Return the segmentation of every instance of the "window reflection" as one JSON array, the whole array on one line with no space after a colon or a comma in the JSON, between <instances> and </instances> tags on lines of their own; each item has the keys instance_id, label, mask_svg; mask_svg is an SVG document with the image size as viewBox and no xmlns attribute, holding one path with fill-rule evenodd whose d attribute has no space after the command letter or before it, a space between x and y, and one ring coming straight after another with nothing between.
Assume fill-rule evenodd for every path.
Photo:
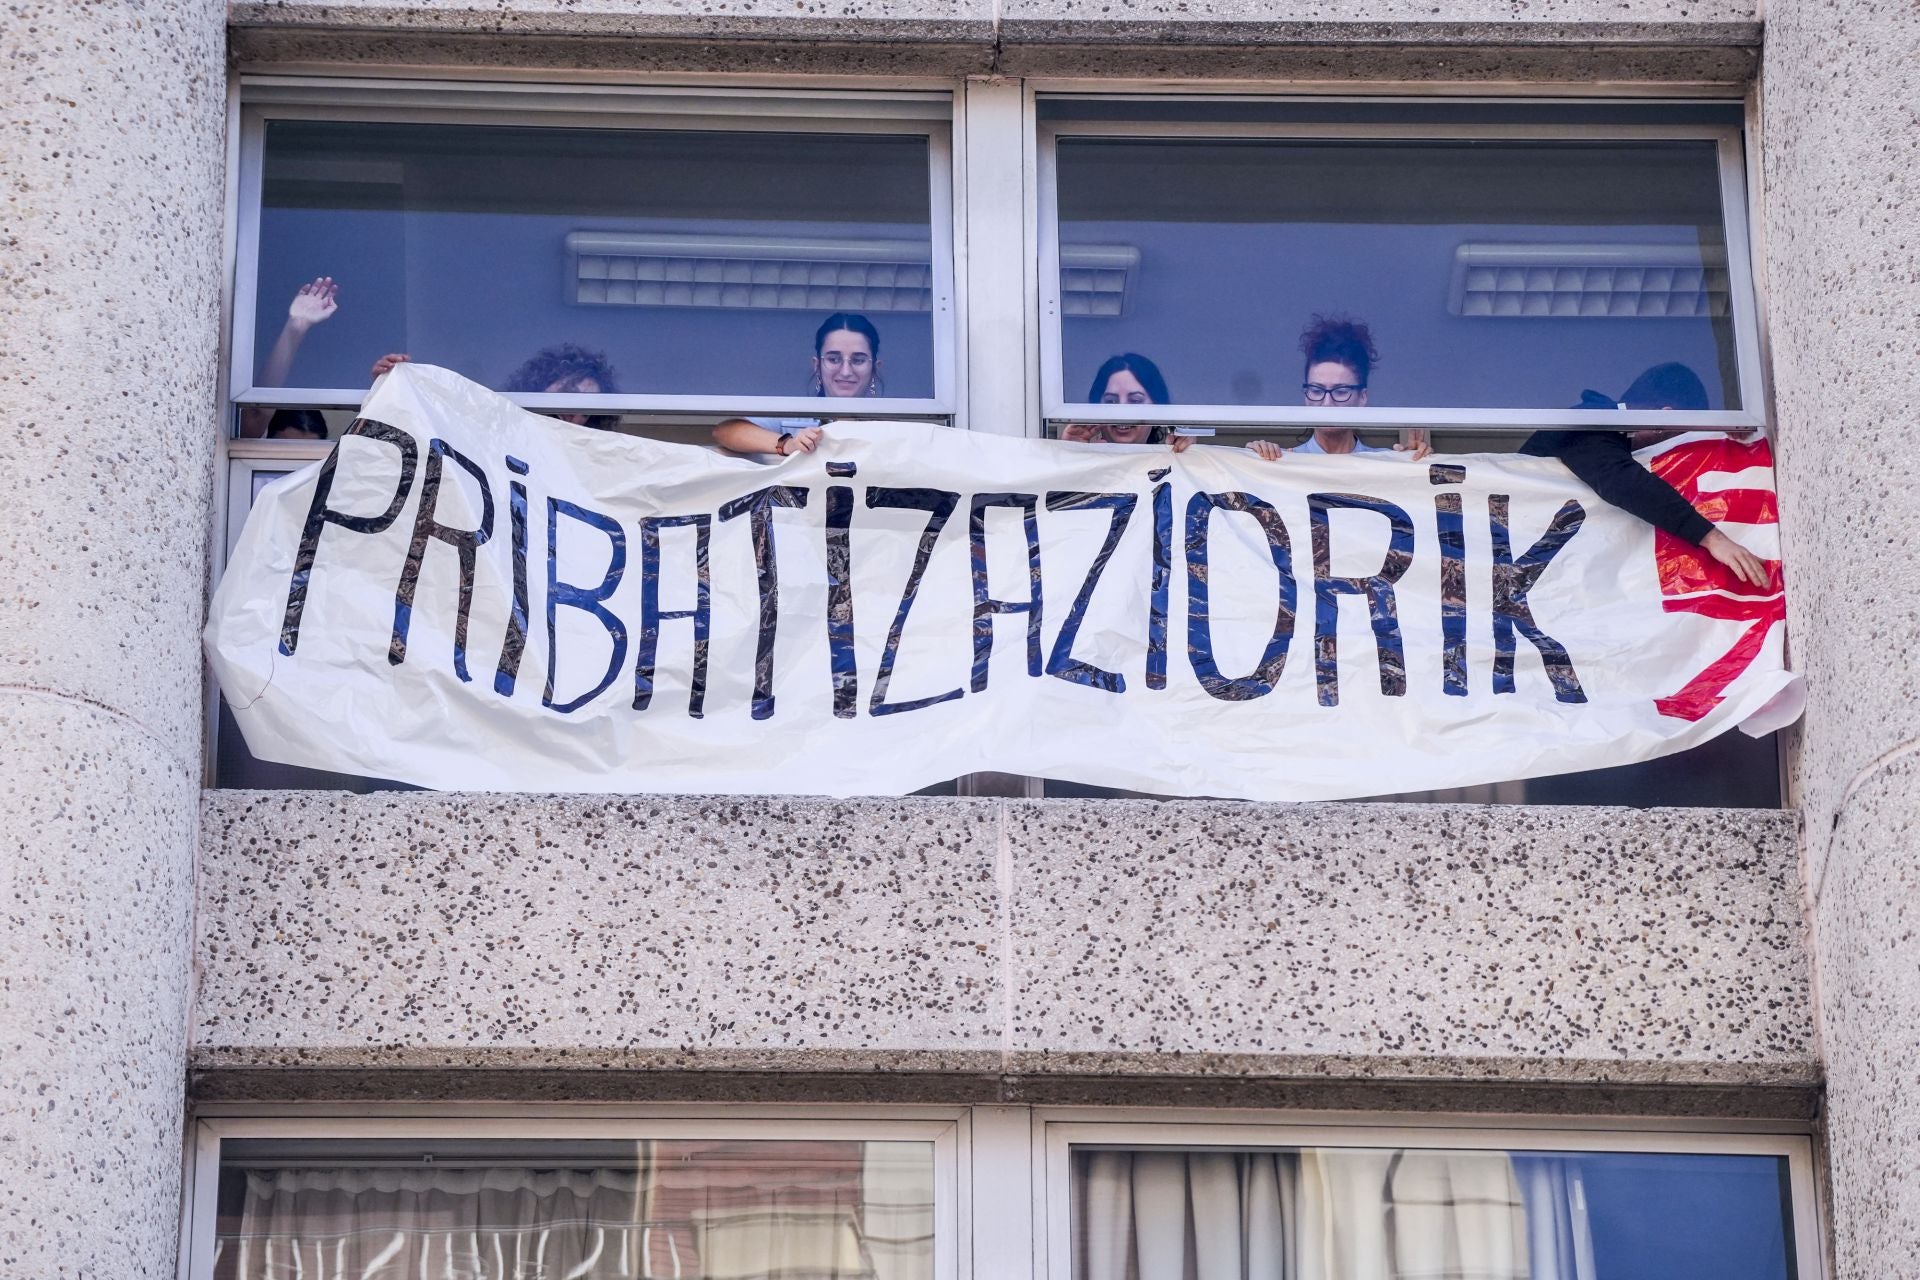
<instances>
[{"instance_id":1,"label":"window reflection","mask_svg":"<svg viewBox=\"0 0 1920 1280\"><path fill-rule=\"evenodd\" d=\"M1188 1150L1076 1150L1073 1167L1073 1280L1242 1280L1250 1276L1329 1280L1464 1276L1480 1280L1599 1280L1603 1277L1686 1277L1690 1280L1790 1280L1795 1274L1784 1159L1755 1156L1304 1148L1274 1151Z\"/></svg>"},{"instance_id":2,"label":"window reflection","mask_svg":"<svg viewBox=\"0 0 1920 1280\"><path fill-rule=\"evenodd\" d=\"M1299 405L1293 337L1309 314L1364 316L1386 357L1368 388L1374 406L1559 410L1575 403L1586 386L1624 386L1643 368L1676 359L1705 374L1712 409L1740 407L1717 150L1714 141L1313 140L1062 136L1056 146L1064 374L1069 391L1113 349L1151 350L1190 404Z\"/></svg>"},{"instance_id":3,"label":"window reflection","mask_svg":"<svg viewBox=\"0 0 1920 1280\"><path fill-rule=\"evenodd\" d=\"M274 1160L242 1154L223 1163L215 1280L292 1280L296 1277L352 1276L362 1280L413 1280L418 1276L567 1277L583 1280L647 1277L717 1280L806 1276L850 1280L932 1280L934 1254L932 1148L905 1142L674 1140L631 1143L520 1143L514 1154L462 1153L473 1142L447 1142L419 1152L398 1143L364 1143L360 1159L301 1159L299 1144L285 1144Z\"/></svg>"},{"instance_id":4,"label":"window reflection","mask_svg":"<svg viewBox=\"0 0 1920 1280\"><path fill-rule=\"evenodd\" d=\"M806 395L810 377L804 354L821 315L840 309L884 314L888 339L885 395L920 398L933 396L930 144L926 135L553 128L271 120L265 133L253 365L257 385L320 388L364 387L375 359L394 352L448 367L499 390L536 390L526 367L562 353L589 353L619 376L595 376L601 392L751 396Z\"/></svg>"}]
</instances>

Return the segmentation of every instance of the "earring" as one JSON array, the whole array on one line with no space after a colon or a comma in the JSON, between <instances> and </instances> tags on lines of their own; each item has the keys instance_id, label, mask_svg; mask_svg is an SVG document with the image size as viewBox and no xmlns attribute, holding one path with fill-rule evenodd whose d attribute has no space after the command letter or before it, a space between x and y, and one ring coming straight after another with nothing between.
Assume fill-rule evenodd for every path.
<instances>
[{"instance_id":1,"label":"earring","mask_svg":"<svg viewBox=\"0 0 1920 1280\"><path fill-rule=\"evenodd\" d=\"M817 371L811 378L809 394L815 396L820 396L824 394L824 385Z\"/></svg>"},{"instance_id":2,"label":"earring","mask_svg":"<svg viewBox=\"0 0 1920 1280\"><path fill-rule=\"evenodd\" d=\"M884 396L883 385L879 377L875 376L870 383L867 395L875 397Z\"/></svg>"}]
</instances>

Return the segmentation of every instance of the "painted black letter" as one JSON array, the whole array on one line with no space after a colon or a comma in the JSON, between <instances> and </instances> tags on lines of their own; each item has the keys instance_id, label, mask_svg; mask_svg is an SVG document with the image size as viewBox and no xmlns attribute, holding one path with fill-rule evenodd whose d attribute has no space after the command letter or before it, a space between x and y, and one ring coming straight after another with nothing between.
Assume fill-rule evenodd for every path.
<instances>
[{"instance_id":1,"label":"painted black letter","mask_svg":"<svg viewBox=\"0 0 1920 1280\"><path fill-rule=\"evenodd\" d=\"M850 531L853 508L853 490L847 486L832 486L827 490L826 549L828 588L827 626L833 697L833 714L839 718L853 718L857 713L857 654L854 642L853 596L850 549Z\"/></svg>"},{"instance_id":2,"label":"painted black letter","mask_svg":"<svg viewBox=\"0 0 1920 1280\"><path fill-rule=\"evenodd\" d=\"M645 517L641 523L642 587L642 621L636 665L633 710L647 710L652 696L661 622L689 618L693 624L693 658L690 682L689 717L702 718L706 682L711 618L709 553L711 516L705 513L685 515ZM659 581L661 553L659 529L688 526L695 528L697 585L695 607L690 610L661 612Z\"/></svg>"},{"instance_id":3,"label":"painted black letter","mask_svg":"<svg viewBox=\"0 0 1920 1280\"><path fill-rule=\"evenodd\" d=\"M389 654L390 665L399 665L406 660L412 609L428 538L444 542L457 551L460 573L453 656L455 673L462 682L471 681L466 658L467 631L474 586L478 548L490 539L494 517L494 503L487 477L480 467L439 438L431 439L412 538L395 593L394 621ZM450 457L474 478L482 497L482 512L477 529L469 530L450 527L437 521L437 503L441 485L443 457Z\"/></svg>"},{"instance_id":4,"label":"painted black letter","mask_svg":"<svg viewBox=\"0 0 1920 1280\"><path fill-rule=\"evenodd\" d=\"M1406 512L1395 504L1361 495L1334 493L1309 494L1309 505L1315 574L1315 643L1317 699L1321 706L1338 704L1337 632L1339 595L1364 595L1368 600L1383 696L1404 696L1406 689L1404 653L1397 617L1396 594L1393 586L1410 567L1413 553L1413 526ZM1391 529L1390 543L1379 572L1371 576L1334 578L1330 574L1330 532L1327 512L1331 509L1367 510L1387 518Z\"/></svg>"},{"instance_id":5,"label":"painted black letter","mask_svg":"<svg viewBox=\"0 0 1920 1280\"><path fill-rule=\"evenodd\" d=\"M996 614L1027 614L1027 664L1030 677L1042 675L1041 651L1042 593L1041 563L1037 524L1037 495L1017 493L978 493L972 499L970 521L970 543L974 598L974 659L970 686L975 693L986 690L993 640L993 620ZM1029 595L1025 601L1007 601L990 598L984 533L986 509L996 507L1017 507L1022 509L1029 571Z\"/></svg>"},{"instance_id":6,"label":"painted black letter","mask_svg":"<svg viewBox=\"0 0 1920 1280\"><path fill-rule=\"evenodd\" d=\"M929 513L927 523L922 533L897 612L889 631L870 701L870 714L876 716L915 710L963 697L963 688L900 702L890 702L886 699L905 626L937 540L959 502L959 493L927 488L895 488L875 486L868 489L865 501L869 509L888 508L919 510Z\"/></svg>"},{"instance_id":7,"label":"painted black letter","mask_svg":"<svg viewBox=\"0 0 1920 1280\"><path fill-rule=\"evenodd\" d=\"M1091 564L1086 578L1058 634L1046 666L1047 674L1111 693L1125 692L1125 675L1103 669L1073 657L1071 650L1100 577L1122 537L1137 503L1137 495L1132 493L1098 493L1055 491L1047 495L1046 504L1049 511L1105 510L1111 512L1108 532L1100 550Z\"/></svg>"},{"instance_id":8,"label":"painted black letter","mask_svg":"<svg viewBox=\"0 0 1920 1280\"><path fill-rule=\"evenodd\" d=\"M1171 468L1161 468L1148 474L1150 479L1159 480L1152 493L1153 531L1150 606L1148 625L1146 667L1146 687L1155 690L1165 689L1167 681L1167 633L1173 536L1170 482L1163 480Z\"/></svg>"},{"instance_id":9,"label":"painted black letter","mask_svg":"<svg viewBox=\"0 0 1920 1280\"><path fill-rule=\"evenodd\" d=\"M1456 492L1435 495L1436 524L1441 555L1441 626L1443 641L1443 693L1450 696L1465 696L1469 693L1466 642L1466 581L1465 548L1461 495ZM1430 484L1447 485L1465 483L1466 467L1457 465L1434 464L1429 467Z\"/></svg>"},{"instance_id":10,"label":"painted black letter","mask_svg":"<svg viewBox=\"0 0 1920 1280\"><path fill-rule=\"evenodd\" d=\"M516 684L518 667L523 656L529 618L529 595L527 571L528 536L528 500L526 487L517 480L510 482L510 503L513 591L512 607L494 680L496 694L511 697ZM519 476L528 475L528 464L507 454L504 459L509 469Z\"/></svg>"},{"instance_id":11,"label":"painted black letter","mask_svg":"<svg viewBox=\"0 0 1920 1280\"><path fill-rule=\"evenodd\" d=\"M417 447L411 435L382 423L358 418L345 434L380 440L396 447L400 454L400 470L393 497L383 514L371 517L353 515L333 510L328 504L342 441L329 455L318 476L290 581L279 647L280 654L292 656L297 648L304 605L321 535L329 522L356 533L379 534L391 526L404 504L410 490L417 464Z\"/></svg>"},{"instance_id":12,"label":"painted black letter","mask_svg":"<svg viewBox=\"0 0 1920 1280\"><path fill-rule=\"evenodd\" d=\"M769 486L725 503L718 512L723 523L749 513L759 593L759 619L751 716L755 720L769 719L774 713L775 699L772 689L778 616L778 577L773 532L772 512L777 508L805 508L811 492L795 486Z\"/></svg>"},{"instance_id":13,"label":"painted black letter","mask_svg":"<svg viewBox=\"0 0 1920 1280\"><path fill-rule=\"evenodd\" d=\"M1493 616L1495 647L1493 686L1495 693L1515 692L1515 629L1525 636L1539 651L1558 702L1581 703L1587 700L1566 649L1536 626L1526 596L1555 556L1584 524L1584 508L1575 500L1567 499L1552 519L1545 534L1516 561L1512 556L1509 529L1509 495L1488 496L1493 560Z\"/></svg>"},{"instance_id":14,"label":"painted black letter","mask_svg":"<svg viewBox=\"0 0 1920 1280\"><path fill-rule=\"evenodd\" d=\"M616 519L577 506L561 499L548 497L547 593L546 612L548 651L548 669L543 705L568 714L595 698L609 686L623 664L628 640L624 623L602 604L614 593L623 575L627 557L625 534ZM561 706L553 703L558 659L556 614L559 607L578 608L595 616L604 625L612 641L613 649L605 674L591 690ZM557 529L561 514L606 533L610 541L610 564L598 586L585 588L558 580Z\"/></svg>"},{"instance_id":15,"label":"painted black letter","mask_svg":"<svg viewBox=\"0 0 1920 1280\"><path fill-rule=\"evenodd\" d=\"M1243 492L1194 493L1187 506L1185 539L1188 577L1188 652L1190 664L1206 693L1226 702L1251 700L1269 694L1280 679L1295 626L1297 587L1291 566L1290 537L1278 512L1267 502ZM1264 533L1278 578L1278 603L1273 630L1256 670L1244 678L1223 677L1213 654L1210 621L1210 573L1208 540L1211 514L1216 510L1252 514Z\"/></svg>"}]
</instances>

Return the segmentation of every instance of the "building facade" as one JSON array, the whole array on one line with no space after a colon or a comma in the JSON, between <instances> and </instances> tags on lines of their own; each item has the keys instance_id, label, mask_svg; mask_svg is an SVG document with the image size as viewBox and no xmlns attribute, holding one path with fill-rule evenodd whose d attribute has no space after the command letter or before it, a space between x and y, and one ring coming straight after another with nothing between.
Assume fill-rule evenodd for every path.
<instances>
[{"instance_id":1,"label":"building facade","mask_svg":"<svg viewBox=\"0 0 1920 1280\"><path fill-rule=\"evenodd\" d=\"M699 1165L717 1143L850 1144L865 1261L828 1274L1003 1277L1151 1274L1143 1164L1129 1173L1103 1155L1229 1152L1245 1204L1270 1152L1278 1180L1321 1178L1325 1196L1349 1151L1408 1155L1456 1195L1486 1169L1431 1153L1572 1153L1593 1159L1586 1195L1601 1198L1600 1156L1682 1160L1640 1172L1678 1205L1711 1171L1687 1160L1767 1158L1782 1181L1770 1227L1783 1275L1920 1274L1920 692L1905 656L1920 642L1912 590L1919 505L1896 459L1920 405L1920 14L1908 0L1087 6L1064 1L693 6L634 0L18 1L1 17L7 82L0 395L18 470L13 500L0 510L5 943L0 943L0 1253L6 1275L208 1277L246 1266L224 1223L237 1215L221 1166L298 1170L333 1163L548 1168L529 1143L655 1143L620 1159L662 1223L680 1223L708 1266L758 1256L709 1211L674 1208L673 1160ZM825 139L812 179L774 166L822 222L836 133L908 141L930 178L917 214L890 187L855 199L875 225L922 218L935 274L894 366L906 410L972 430L1041 435L1076 364L1073 334L1047 308L1104 305L1049 284L1069 263L1057 190L1064 122L1146 121L1173 136L1658 139L1706 129L1740 154L1717 231L1735 281L1720 408L1764 422L1776 445L1793 664L1807 676L1806 718L1784 744L1782 806L1238 805L1041 797L976 778L952 795L883 800L603 798L235 787L200 655L206 600L255 475L314 453L247 439L245 404L350 405L318 376L280 398L231 353L270 345L271 210L398 211L438 245L437 213L488 211L382 192L413 129L592 127L609 112L749 140L779 130ZM1541 1195L1583 1169L1515 1154L1490 1194ZM672 429L699 415L699 385L615 406ZM679 1274L677 1225L638 1244L623 1274ZM1132 1228L1102 1263L1102 1187L1130 1185ZM720 239L569 250L580 255L718 254ZM1207 1236L1198 1190L1173 1231L1197 1250ZM515 1266L518 1274L602 1274L591 1258ZM395 301L428 333L431 296ZM1196 1189L1219 1171L1195 1159L1177 1173ZM388 128L376 148L333 126Z\"/></svg>"}]
</instances>

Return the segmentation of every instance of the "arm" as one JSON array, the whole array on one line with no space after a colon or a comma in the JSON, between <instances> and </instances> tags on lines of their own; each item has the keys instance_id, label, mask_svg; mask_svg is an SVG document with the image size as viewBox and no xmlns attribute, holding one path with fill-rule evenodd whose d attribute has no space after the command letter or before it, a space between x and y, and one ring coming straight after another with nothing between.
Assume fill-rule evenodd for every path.
<instances>
[{"instance_id":1,"label":"arm","mask_svg":"<svg viewBox=\"0 0 1920 1280\"><path fill-rule=\"evenodd\" d=\"M1630 440L1622 433L1598 431L1552 433L1556 438L1525 450L1559 458L1573 474L1595 491L1603 500L1689 543L1701 546L1715 529L1671 485L1651 473L1632 456Z\"/></svg>"},{"instance_id":2,"label":"arm","mask_svg":"<svg viewBox=\"0 0 1920 1280\"><path fill-rule=\"evenodd\" d=\"M290 304L287 319L261 370L259 386L285 386L294 360L309 330L332 316L337 309L337 286L330 277L319 277L299 289ZM241 436L247 438L259 438L265 436L273 410L265 407L246 407L241 414Z\"/></svg>"},{"instance_id":3,"label":"arm","mask_svg":"<svg viewBox=\"0 0 1920 1280\"><path fill-rule=\"evenodd\" d=\"M821 428L811 427L787 435L742 419L731 419L718 424L712 431L712 438L717 445L732 452L745 454L772 453L782 456L795 452L812 452L823 435Z\"/></svg>"},{"instance_id":4,"label":"arm","mask_svg":"<svg viewBox=\"0 0 1920 1280\"><path fill-rule=\"evenodd\" d=\"M1742 581L1764 590L1770 585L1766 562L1716 528L1668 483L1652 473L1632 456L1630 440L1618 432L1543 433L1529 442L1524 451L1558 458L1604 500L1681 539L1698 546Z\"/></svg>"}]
</instances>

